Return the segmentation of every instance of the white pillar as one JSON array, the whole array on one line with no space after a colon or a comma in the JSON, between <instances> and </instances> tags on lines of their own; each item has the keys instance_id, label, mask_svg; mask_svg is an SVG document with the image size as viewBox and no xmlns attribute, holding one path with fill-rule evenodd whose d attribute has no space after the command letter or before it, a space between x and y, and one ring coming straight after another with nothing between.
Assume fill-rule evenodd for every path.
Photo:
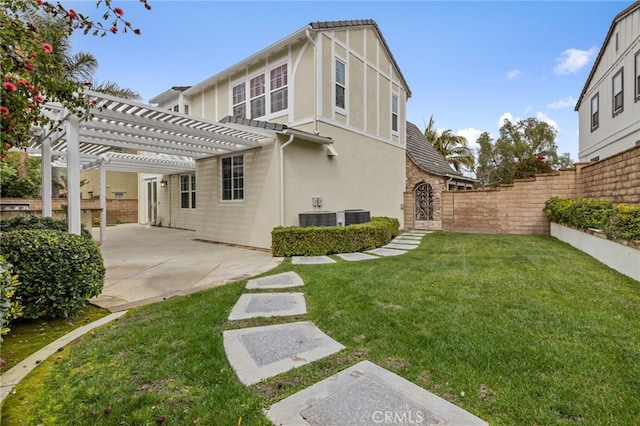
<instances>
[{"instance_id":1,"label":"white pillar","mask_svg":"<svg viewBox=\"0 0 640 426\"><path fill-rule=\"evenodd\" d=\"M99 175L99 181L100 189L99 202L101 210L100 223L100 241L101 243L106 240L107 213L106 198L106 166L107 162L106 159L103 159L100 164Z\"/></svg>"},{"instance_id":2,"label":"white pillar","mask_svg":"<svg viewBox=\"0 0 640 426\"><path fill-rule=\"evenodd\" d=\"M69 232L79 235L81 234L81 208L80 185L80 164L79 141L79 118L73 114L70 114L66 121L67 162L67 186L68 208L67 206Z\"/></svg>"},{"instance_id":3,"label":"white pillar","mask_svg":"<svg viewBox=\"0 0 640 426\"><path fill-rule=\"evenodd\" d=\"M41 161L42 183L42 217L52 217L52 176L51 153L51 139L48 137L41 142Z\"/></svg>"}]
</instances>

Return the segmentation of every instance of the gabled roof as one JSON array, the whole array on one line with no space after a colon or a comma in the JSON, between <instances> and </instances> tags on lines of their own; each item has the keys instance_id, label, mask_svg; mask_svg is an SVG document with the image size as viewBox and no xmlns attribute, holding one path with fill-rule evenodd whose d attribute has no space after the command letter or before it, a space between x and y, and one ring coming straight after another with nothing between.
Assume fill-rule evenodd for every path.
<instances>
[{"instance_id":1,"label":"gabled roof","mask_svg":"<svg viewBox=\"0 0 640 426\"><path fill-rule=\"evenodd\" d=\"M617 24L635 11L640 9L640 0L637 0L615 16L595 61L574 109L577 112L587 91L608 43L614 33L614 30Z\"/></svg>"},{"instance_id":2,"label":"gabled roof","mask_svg":"<svg viewBox=\"0 0 640 426\"><path fill-rule=\"evenodd\" d=\"M325 31L329 30L362 26L372 26L378 35L388 53L393 65L397 72L407 92L407 98L411 97L411 92L407 83L392 53L377 24L374 20L368 19L366 20L328 21L318 22L313 22L307 25L277 42L261 50L253 55L202 81L196 84L185 91L185 95L191 95L212 85L231 74L247 67L256 62L256 61L299 41L307 38L307 31Z\"/></svg>"},{"instance_id":3,"label":"gabled roof","mask_svg":"<svg viewBox=\"0 0 640 426\"><path fill-rule=\"evenodd\" d=\"M434 175L461 178L465 178L462 174L455 171L446 160L433 146L415 124L407 121L406 126L407 135L406 144L406 151L411 160L419 167L423 170Z\"/></svg>"}]
</instances>

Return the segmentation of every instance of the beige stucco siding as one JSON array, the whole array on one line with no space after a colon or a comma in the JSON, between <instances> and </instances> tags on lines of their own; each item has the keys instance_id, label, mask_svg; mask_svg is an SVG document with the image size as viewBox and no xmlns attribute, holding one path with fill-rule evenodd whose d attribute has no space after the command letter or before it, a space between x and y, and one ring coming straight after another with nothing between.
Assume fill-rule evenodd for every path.
<instances>
[{"instance_id":1,"label":"beige stucco siding","mask_svg":"<svg viewBox=\"0 0 640 426\"><path fill-rule=\"evenodd\" d=\"M350 112L349 123L350 125L359 129L365 129L365 113L367 109L365 99L365 69L364 64L359 58L352 54L349 57L349 77L348 79L349 93L348 97L349 101L348 107Z\"/></svg>"}]
</instances>

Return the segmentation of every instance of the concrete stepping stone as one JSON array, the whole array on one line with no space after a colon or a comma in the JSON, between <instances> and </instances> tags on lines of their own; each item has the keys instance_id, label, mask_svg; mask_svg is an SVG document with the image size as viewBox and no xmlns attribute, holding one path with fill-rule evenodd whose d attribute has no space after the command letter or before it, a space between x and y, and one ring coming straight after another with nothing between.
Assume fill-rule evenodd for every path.
<instances>
[{"instance_id":1,"label":"concrete stepping stone","mask_svg":"<svg viewBox=\"0 0 640 426\"><path fill-rule=\"evenodd\" d=\"M248 280L246 287L248 289L276 289L303 286L304 283L301 277L295 272L288 272L254 279Z\"/></svg>"},{"instance_id":2,"label":"concrete stepping stone","mask_svg":"<svg viewBox=\"0 0 640 426\"><path fill-rule=\"evenodd\" d=\"M233 308L228 319L232 321L236 320L259 317L263 317L286 316L303 314L307 314L305 299L303 293L261 293L259 294L243 294Z\"/></svg>"},{"instance_id":3,"label":"concrete stepping stone","mask_svg":"<svg viewBox=\"0 0 640 426\"><path fill-rule=\"evenodd\" d=\"M304 265L307 264L319 264L336 263L336 261L327 256L292 256L292 264Z\"/></svg>"},{"instance_id":4,"label":"concrete stepping stone","mask_svg":"<svg viewBox=\"0 0 640 426\"><path fill-rule=\"evenodd\" d=\"M363 361L285 399L273 405L267 412L267 416L274 424L292 426L302 425L309 426L340 425L370 425L389 424L464 425L468 426L487 425L485 421L404 379L399 376L368 361Z\"/></svg>"},{"instance_id":5,"label":"concrete stepping stone","mask_svg":"<svg viewBox=\"0 0 640 426\"><path fill-rule=\"evenodd\" d=\"M368 251L368 253L371 253L380 256L384 256L384 257L401 255L407 253L407 251L403 250L399 250L388 248L378 248Z\"/></svg>"},{"instance_id":6,"label":"concrete stepping stone","mask_svg":"<svg viewBox=\"0 0 640 426\"><path fill-rule=\"evenodd\" d=\"M376 259L379 257L368 254L357 252L353 253L344 253L338 254L336 255L344 260L351 261L360 261L365 260Z\"/></svg>"},{"instance_id":7,"label":"concrete stepping stone","mask_svg":"<svg viewBox=\"0 0 640 426\"><path fill-rule=\"evenodd\" d=\"M402 244L419 245L421 242L421 240L417 239L419 240L408 239L399 237L392 240L392 243L397 244Z\"/></svg>"},{"instance_id":8,"label":"concrete stepping stone","mask_svg":"<svg viewBox=\"0 0 640 426\"><path fill-rule=\"evenodd\" d=\"M251 385L257 383L266 378L271 377L322 358L344 349L343 345L332 339L309 321L223 331L223 342L228 361L242 383L246 385Z\"/></svg>"},{"instance_id":9,"label":"concrete stepping stone","mask_svg":"<svg viewBox=\"0 0 640 426\"><path fill-rule=\"evenodd\" d=\"M387 246L383 246L383 248L393 249L406 250L411 250L415 249L418 245L408 244L392 243L390 244L385 245Z\"/></svg>"},{"instance_id":10,"label":"concrete stepping stone","mask_svg":"<svg viewBox=\"0 0 640 426\"><path fill-rule=\"evenodd\" d=\"M405 239L410 240L421 241L423 237L424 236L419 235L407 234L401 234L397 236L396 239Z\"/></svg>"}]
</instances>

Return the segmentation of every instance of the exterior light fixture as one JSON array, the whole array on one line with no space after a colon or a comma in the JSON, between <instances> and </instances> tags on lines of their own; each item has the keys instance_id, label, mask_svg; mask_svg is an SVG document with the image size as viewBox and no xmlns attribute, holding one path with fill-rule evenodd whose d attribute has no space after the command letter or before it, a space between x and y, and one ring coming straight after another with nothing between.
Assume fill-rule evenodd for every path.
<instances>
[{"instance_id":1,"label":"exterior light fixture","mask_svg":"<svg viewBox=\"0 0 640 426\"><path fill-rule=\"evenodd\" d=\"M167 181L165 180L161 180L160 183L160 187L164 188L165 187L167 186Z\"/></svg>"}]
</instances>

